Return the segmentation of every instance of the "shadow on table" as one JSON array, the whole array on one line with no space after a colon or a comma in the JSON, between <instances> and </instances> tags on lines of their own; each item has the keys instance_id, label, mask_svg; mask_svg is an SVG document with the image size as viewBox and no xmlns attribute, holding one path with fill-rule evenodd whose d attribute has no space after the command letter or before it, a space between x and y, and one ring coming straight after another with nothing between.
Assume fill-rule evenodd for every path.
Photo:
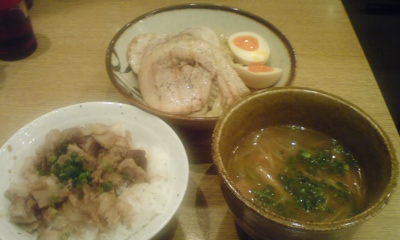
<instances>
[{"instance_id":1,"label":"shadow on table","mask_svg":"<svg viewBox=\"0 0 400 240\"><path fill-rule=\"evenodd\" d=\"M175 233L178 226L178 217L179 211L169 222L158 234L151 239L152 240L166 240L173 239Z\"/></svg>"},{"instance_id":2,"label":"shadow on table","mask_svg":"<svg viewBox=\"0 0 400 240\"><path fill-rule=\"evenodd\" d=\"M197 130L189 129L173 126L171 126L175 131L181 140L186 150L189 160L190 164L201 164L212 163L212 130Z\"/></svg>"}]
</instances>

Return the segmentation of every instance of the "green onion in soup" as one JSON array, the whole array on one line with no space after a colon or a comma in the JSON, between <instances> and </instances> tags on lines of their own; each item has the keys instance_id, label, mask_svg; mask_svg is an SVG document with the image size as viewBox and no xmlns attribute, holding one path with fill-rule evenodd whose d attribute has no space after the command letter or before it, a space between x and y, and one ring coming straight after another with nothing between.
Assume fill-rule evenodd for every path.
<instances>
[{"instance_id":1,"label":"green onion in soup","mask_svg":"<svg viewBox=\"0 0 400 240\"><path fill-rule=\"evenodd\" d=\"M334 221L344 219L355 215L363 209L366 190L364 177L356 159L347 149L334 139L314 130L296 126L273 126L253 132L243 138L236 147L228 171L234 180L237 187L242 194L253 201L258 205L285 217L291 218L299 221L316 222Z\"/></svg>"}]
</instances>

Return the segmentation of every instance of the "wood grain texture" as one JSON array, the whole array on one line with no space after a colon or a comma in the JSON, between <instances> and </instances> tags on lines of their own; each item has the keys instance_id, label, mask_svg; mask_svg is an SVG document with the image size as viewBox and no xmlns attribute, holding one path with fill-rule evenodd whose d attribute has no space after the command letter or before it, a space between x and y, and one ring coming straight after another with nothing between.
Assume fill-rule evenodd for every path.
<instances>
[{"instance_id":1,"label":"wood grain texture","mask_svg":"<svg viewBox=\"0 0 400 240\"><path fill-rule=\"evenodd\" d=\"M157 1L109 0L43 0L35 2L30 12L31 18L38 42L38 50L31 56L23 60L12 62L0 62L0 144L4 144L16 131L35 118L54 109L81 102L98 101L128 102L114 87L108 78L105 67L105 55L108 44L119 29L134 18L151 10L169 5L186 3L186 1L171 0L161 2ZM287 0L248 0L220 1L194 0L190 2L215 3L232 6L255 14L264 18L275 26L289 39L295 50L297 57L297 72L293 85L313 88L326 91L341 97L357 105L371 116L379 123L389 136L398 154L400 150L400 139L378 86L340 0L301 0L297 1ZM188 191L176 220L170 224L161 238L168 236L174 239L246 239L235 225L233 217L224 201L219 187L218 177L212 164L210 149L210 133L196 133L180 129L176 129L182 139L190 157L190 179ZM368 240L377 239L396 240L400 235L400 192L396 191L389 205L376 216L364 224L353 238L355 240Z\"/></svg>"}]
</instances>

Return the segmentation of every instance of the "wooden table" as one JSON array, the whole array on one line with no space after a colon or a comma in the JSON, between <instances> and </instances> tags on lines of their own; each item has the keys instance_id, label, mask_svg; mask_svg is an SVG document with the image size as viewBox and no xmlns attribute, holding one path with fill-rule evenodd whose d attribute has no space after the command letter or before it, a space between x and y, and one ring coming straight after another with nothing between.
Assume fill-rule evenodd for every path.
<instances>
[{"instance_id":1,"label":"wooden table","mask_svg":"<svg viewBox=\"0 0 400 240\"><path fill-rule=\"evenodd\" d=\"M153 9L186 2L177 0L162 1L94 0L36 0L30 12L32 21L38 42L38 50L31 56L23 60L12 62L0 62L0 141L1 145L19 129L35 118L54 109L81 102L100 101L129 102L114 87L108 78L105 68L105 51L114 34L129 21L138 16ZM341 97L357 105L373 117L389 135L396 150L400 152L400 139L379 88L340 0L302 0L298 1L286 0L275 1L271 0L230 0L229 5L251 12L264 18L283 32L292 44L297 55L298 66L294 85L324 90ZM200 143L191 141L190 133L181 135L190 156L190 177L189 188L178 216L169 233L172 239L239 239L240 230L235 227L233 217L223 199L219 188L217 175L211 163L210 143L206 134ZM400 238L400 191L397 191L388 206L375 217L364 224L353 239L379 239L394 240ZM192 0L195 2L229 4L225 1Z\"/></svg>"}]
</instances>

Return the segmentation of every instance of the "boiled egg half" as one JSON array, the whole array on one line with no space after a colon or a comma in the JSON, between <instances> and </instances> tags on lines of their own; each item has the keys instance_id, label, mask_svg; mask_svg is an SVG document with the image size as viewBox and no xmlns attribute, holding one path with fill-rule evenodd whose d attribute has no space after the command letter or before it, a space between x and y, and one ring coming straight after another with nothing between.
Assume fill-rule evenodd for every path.
<instances>
[{"instance_id":1,"label":"boiled egg half","mask_svg":"<svg viewBox=\"0 0 400 240\"><path fill-rule=\"evenodd\" d=\"M269 87L276 83L280 77L282 73L282 69L268 66L260 64L255 64L247 66L240 64L234 64L233 67L235 71L236 71L243 81L249 88L258 89Z\"/></svg>"},{"instance_id":2,"label":"boiled egg half","mask_svg":"<svg viewBox=\"0 0 400 240\"><path fill-rule=\"evenodd\" d=\"M230 49L234 56L234 61L245 65L264 64L267 62L270 55L270 49L269 45L265 39L258 34L251 32L238 32L233 34L228 37L228 45Z\"/></svg>"}]
</instances>

